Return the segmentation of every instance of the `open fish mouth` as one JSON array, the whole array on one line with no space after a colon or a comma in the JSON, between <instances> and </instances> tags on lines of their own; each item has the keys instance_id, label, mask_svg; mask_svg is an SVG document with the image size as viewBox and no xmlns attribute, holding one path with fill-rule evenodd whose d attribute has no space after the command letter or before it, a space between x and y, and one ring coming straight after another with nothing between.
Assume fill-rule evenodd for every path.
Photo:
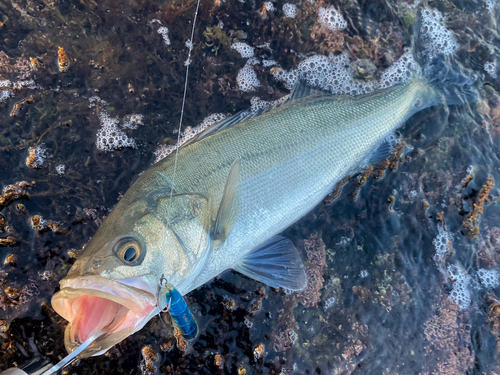
<instances>
[{"instance_id":1,"label":"open fish mouth","mask_svg":"<svg viewBox=\"0 0 500 375\"><path fill-rule=\"evenodd\" d=\"M149 320L155 312L157 300L156 295L141 278L127 279L123 282L110 280L99 277L80 278L63 281L62 289L52 297L52 305L55 311L69 322L65 332L65 345L68 352L72 352L92 335L104 329L107 333L98 339L78 356L82 358L102 354L108 349L133 333L141 329Z\"/></svg>"}]
</instances>

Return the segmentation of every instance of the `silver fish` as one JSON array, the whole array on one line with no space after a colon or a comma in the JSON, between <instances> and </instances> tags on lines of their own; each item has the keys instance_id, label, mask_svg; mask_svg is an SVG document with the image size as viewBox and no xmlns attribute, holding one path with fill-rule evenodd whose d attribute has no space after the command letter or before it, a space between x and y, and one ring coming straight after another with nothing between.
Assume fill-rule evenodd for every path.
<instances>
[{"instance_id":1,"label":"silver fish","mask_svg":"<svg viewBox=\"0 0 500 375\"><path fill-rule=\"evenodd\" d=\"M82 356L98 355L144 326L158 311L159 278L163 275L183 296L226 270L233 269L271 286L301 291L306 285L306 277L300 256L291 241L279 236L281 232L314 208L343 176L356 174L360 167L395 130L411 116L424 108L441 102L442 93L424 79L415 77L410 81L373 94L362 96L302 95L306 90L299 84L288 103L254 118L231 118L200 135L197 139L179 149L177 165L173 154L154 165L139 177L116 206L61 283L61 290L51 298L54 309L69 322L65 334L65 346L70 352L93 334L106 327L108 334L93 344Z\"/></svg>"}]
</instances>

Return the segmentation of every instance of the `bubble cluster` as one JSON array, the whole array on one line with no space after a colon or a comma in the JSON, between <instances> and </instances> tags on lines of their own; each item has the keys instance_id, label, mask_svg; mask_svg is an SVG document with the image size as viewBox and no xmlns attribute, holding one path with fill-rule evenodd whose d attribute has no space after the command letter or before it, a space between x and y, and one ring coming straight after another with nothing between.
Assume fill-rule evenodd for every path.
<instances>
[{"instance_id":1,"label":"bubble cluster","mask_svg":"<svg viewBox=\"0 0 500 375\"><path fill-rule=\"evenodd\" d=\"M336 10L333 6L328 7L323 7L319 8L318 13L318 17L317 21L323 26L325 26L329 29L333 31L342 30L347 27L347 23L344 19L341 13Z\"/></svg>"},{"instance_id":2,"label":"bubble cluster","mask_svg":"<svg viewBox=\"0 0 500 375\"><path fill-rule=\"evenodd\" d=\"M482 287L488 289L492 289L498 287L500 284L500 275L497 271L493 270L479 269L476 274L477 278L479 282Z\"/></svg>"},{"instance_id":3,"label":"bubble cluster","mask_svg":"<svg viewBox=\"0 0 500 375\"><path fill-rule=\"evenodd\" d=\"M240 54L242 58L250 58L254 56L254 47L251 46L246 43L240 42L236 42L231 45L231 48L238 52Z\"/></svg>"},{"instance_id":4,"label":"bubble cluster","mask_svg":"<svg viewBox=\"0 0 500 375\"><path fill-rule=\"evenodd\" d=\"M445 230L442 226L438 226L438 235L433 241L433 243L435 250L434 260L438 266L443 265L447 256L450 255L452 248L451 236L449 232Z\"/></svg>"},{"instance_id":5,"label":"bubble cluster","mask_svg":"<svg viewBox=\"0 0 500 375\"><path fill-rule=\"evenodd\" d=\"M157 31L162 37L164 41L167 46L171 44L168 34L169 32L168 28L164 26L161 26Z\"/></svg>"},{"instance_id":6,"label":"bubble cluster","mask_svg":"<svg viewBox=\"0 0 500 375\"><path fill-rule=\"evenodd\" d=\"M312 87L318 88L336 94L358 95L372 93L377 86L377 82L369 82L353 81L351 73L351 66L348 55L344 53L337 56L330 55L329 57L321 55L313 55L300 62L296 70L286 71L280 69L276 69L273 74L277 80L283 81L288 89L292 88L297 78L300 76Z\"/></svg>"},{"instance_id":7,"label":"bubble cluster","mask_svg":"<svg viewBox=\"0 0 500 375\"><path fill-rule=\"evenodd\" d=\"M11 97L15 96L15 90L18 90L26 88L29 89L37 89L38 87L33 80L25 80L19 81L14 83L9 80L0 80L0 103Z\"/></svg>"},{"instance_id":8,"label":"bubble cluster","mask_svg":"<svg viewBox=\"0 0 500 375\"><path fill-rule=\"evenodd\" d=\"M118 119L110 117L109 113L103 107L106 103L105 101L95 96L89 99L91 108L98 104L102 105L98 109L99 118L101 127L96 134L96 146L99 150L107 152L124 148L136 148L136 142L130 138L118 127L119 123Z\"/></svg>"},{"instance_id":9,"label":"bubble cluster","mask_svg":"<svg viewBox=\"0 0 500 375\"><path fill-rule=\"evenodd\" d=\"M484 68L485 72L489 74L492 78L496 78L497 74L496 73L496 62L494 61L492 62L487 62L484 64Z\"/></svg>"},{"instance_id":10,"label":"bubble cluster","mask_svg":"<svg viewBox=\"0 0 500 375\"><path fill-rule=\"evenodd\" d=\"M299 76L299 72L295 69L293 69L289 71L284 70L280 68L273 68L272 70L271 68L271 73L274 77L277 80L284 83L285 87L289 90L292 90L295 83Z\"/></svg>"},{"instance_id":11,"label":"bubble cluster","mask_svg":"<svg viewBox=\"0 0 500 375\"><path fill-rule=\"evenodd\" d=\"M297 6L293 4L289 3L285 3L282 8L284 16L287 18L295 18L298 12Z\"/></svg>"},{"instance_id":12,"label":"bubble cluster","mask_svg":"<svg viewBox=\"0 0 500 375\"><path fill-rule=\"evenodd\" d=\"M65 166L64 164L60 164L55 167L56 171L59 175L63 175L65 172Z\"/></svg>"},{"instance_id":13,"label":"bubble cluster","mask_svg":"<svg viewBox=\"0 0 500 375\"><path fill-rule=\"evenodd\" d=\"M269 60L263 59L262 62L263 67L268 67L272 66L277 65L277 62L273 60Z\"/></svg>"},{"instance_id":14,"label":"bubble cluster","mask_svg":"<svg viewBox=\"0 0 500 375\"><path fill-rule=\"evenodd\" d=\"M494 0L483 0L486 8L487 8L490 13L492 13L496 4L496 1Z\"/></svg>"},{"instance_id":15,"label":"bubble cluster","mask_svg":"<svg viewBox=\"0 0 500 375\"><path fill-rule=\"evenodd\" d=\"M129 115L125 116L123 120L124 122L122 126L123 128L136 129L137 129L139 125L143 125L143 120L144 116L140 114L131 114L133 115Z\"/></svg>"},{"instance_id":16,"label":"bubble cluster","mask_svg":"<svg viewBox=\"0 0 500 375\"><path fill-rule=\"evenodd\" d=\"M310 87L318 88L336 95L354 95L367 94L379 89L385 89L405 82L410 80L412 76L422 76L422 70L419 64L415 60L410 50L406 50L406 52L392 65L383 72L380 81L373 80L368 82L353 79L353 67L351 62L347 53L343 53L335 56L331 54L329 56L319 55L313 55L300 62L297 68L287 71L275 66L270 71L275 79L284 83L287 89L291 90L299 76L303 78Z\"/></svg>"},{"instance_id":17,"label":"bubble cluster","mask_svg":"<svg viewBox=\"0 0 500 375\"><path fill-rule=\"evenodd\" d=\"M259 79L258 81L257 75L251 64L247 63L244 67L240 69L236 78L237 84L239 89L244 92L251 92L256 90L261 85Z\"/></svg>"},{"instance_id":18,"label":"bubble cluster","mask_svg":"<svg viewBox=\"0 0 500 375\"><path fill-rule=\"evenodd\" d=\"M422 76L422 70L419 64L415 61L412 53L410 50L406 50L404 54L395 62L388 68L382 73L380 80L380 88L383 89L391 87L405 82L409 80L412 76L413 73L418 76Z\"/></svg>"},{"instance_id":19,"label":"bubble cluster","mask_svg":"<svg viewBox=\"0 0 500 375\"><path fill-rule=\"evenodd\" d=\"M252 97L250 101L251 105L251 109L250 107L251 112L256 113L270 109L275 106L277 106L281 104L286 101L289 97L289 95L286 95L281 98L273 101L267 101L263 100L258 97Z\"/></svg>"},{"instance_id":20,"label":"bubble cluster","mask_svg":"<svg viewBox=\"0 0 500 375\"><path fill-rule=\"evenodd\" d=\"M34 169L38 169L42 167L44 163L44 161L48 156L47 151L44 145L45 144L41 144L35 147L30 147L28 156L26 160L26 165Z\"/></svg>"},{"instance_id":21,"label":"bubble cluster","mask_svg":"<svg viewBox=\"0 0 500 375\"><path fill-rule=\"evenodd\" d=\"M265 8L266 6L266 11L272 12L275 11L275 8L273 3L269 1L268 1L263 4L264 6Z\"/></svg>"},{"instance_id":22,"label":"bubble cluster","mask_svg":"<svg viewBox=\"0 0 500 375\"><path fill-rule=\"evenodd\" d=\"M226 115L221 113L216 113L208 116L198 126L192 127L187 127L182 133L178 144L172 145L167 145L163 144L159 145L155 151L154 150L155 159L154 163L156 163L163 159L172 153L177 149L177 145L181 146L185 143L204 130L217 123L220 122L226 118Z\"/></svg>"},{"instance_id":23,"label":"bubble cluster","mask_svg":"<svg viewBox=\"0 0 500 375\"><path fill-rule=\"evenodd\" d=\"M461 310L465 310L470 306L471 302L470 283L471 285L471 276L467 275L465 271L462 268L455 265L448 265L448 278L453 282L453 287L448 299L457 305Z\"/></svg>"},{"instance_id":24,"label":"bubble cluster","mask_svg":"<svg viewBox=\"0 0 500 375\"><path fill-rule=\"evenodd\" d=\"M326 311L335 305L336 299L335 297L329 297L325 302L324 307L324 311Z\"/></svg>"},{"instance_id":25,"label":"bubble cluster","mask_svg":"<svg viewBox=\"0 0 500 375\"><path fill-rule=\"evenodd\" d=\"M449 55L455 53L460 47L452 32L446 29L443 25L444 20L442 15L438 10L434 9L423 8L420 15L422 27L421 31L423 46L431 59L439 54Z\"/></svg>"},{"instance_id":26,"label":"bubble cluster","mask_svg":"<svg viewBox=\"0 0 500 375\"><path fill-rule=\"evenodd\" d=\"M352 80L351 69L351 65L347 53L328 57L320 55L314 55L299 63L298 69L299 73L307 82L311 86L336 94L343 94L352 95L367 94L373 92L376 86L375 82L360 82Z\"/></svg>"}]
</instances>

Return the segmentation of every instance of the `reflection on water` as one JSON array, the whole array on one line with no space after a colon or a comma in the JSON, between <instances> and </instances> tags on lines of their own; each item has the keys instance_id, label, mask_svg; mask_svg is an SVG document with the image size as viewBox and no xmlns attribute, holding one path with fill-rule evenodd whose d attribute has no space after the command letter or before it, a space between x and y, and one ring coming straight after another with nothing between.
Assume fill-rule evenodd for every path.
<instances>
[{"instance_id":1,"label":"reflection on water","mask_svg":"<svg viewBox=\"0 0 500 375\"><path fill-rule=\"evenodd\" d=\"M457 1L428 3L445 17L433 26L441 38L451 34L459 47L444 46L460 57L473 56L469 64L490 83L482 88L480 101L463 107L432 107L411 118L400 131L408 146L400 148L404 153L345 185L337 201L317 208L285 232L302 250L309 278L308 290L294 295L270 288L230 271L189 294L188 301L198 321L201 335L186 347L176 344L171 327L156 319L103 356L82 361L68 373L201 373L205 374L302 373L491 373L499 371L500 313L498 266L500 262L499 180L500 103L498 5L494 0L471 2ZM0 201L1 284L0 299L0 370L40 354L55 360L65 355L63 336L64 322L47 304L79 251L90 238L131 182L155 160L154 150L177 139L174 133L179 118L191 21L196 3L192 0L152 1L81 1L11 0L0 3L0 60L2 124L0 128L0 175L4 193ZM288 93L288 75L309 55L346 52L352 64L350 71L359 82L371 82L402 55L411 42L410 27L415 24L418 1L322 1L298 3L202 0L192 59L184 123L193 127L211 113L231 113L250 106L250 98L273 101Z\"/></svg>"}]
</instances>

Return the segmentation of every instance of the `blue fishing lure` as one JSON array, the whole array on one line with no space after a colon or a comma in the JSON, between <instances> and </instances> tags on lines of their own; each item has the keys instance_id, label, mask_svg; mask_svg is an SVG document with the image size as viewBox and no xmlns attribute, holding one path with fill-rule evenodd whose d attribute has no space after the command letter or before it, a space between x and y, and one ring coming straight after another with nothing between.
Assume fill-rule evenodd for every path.
<instances>
[{"instance_id":1,"label":"blue fishing lure","mask_svg":"<svg viewBox=\"0 0 500 375\"><path fill-rule=\"evenodd\" d=\"M166 294L166 300L169 301L169 312L171 316L174 323L181 332L184 337L189 340L197 336L198 330L197 324L184 299L182 295L170 284L168 284Z\"/></svg>"}]
</instances>

